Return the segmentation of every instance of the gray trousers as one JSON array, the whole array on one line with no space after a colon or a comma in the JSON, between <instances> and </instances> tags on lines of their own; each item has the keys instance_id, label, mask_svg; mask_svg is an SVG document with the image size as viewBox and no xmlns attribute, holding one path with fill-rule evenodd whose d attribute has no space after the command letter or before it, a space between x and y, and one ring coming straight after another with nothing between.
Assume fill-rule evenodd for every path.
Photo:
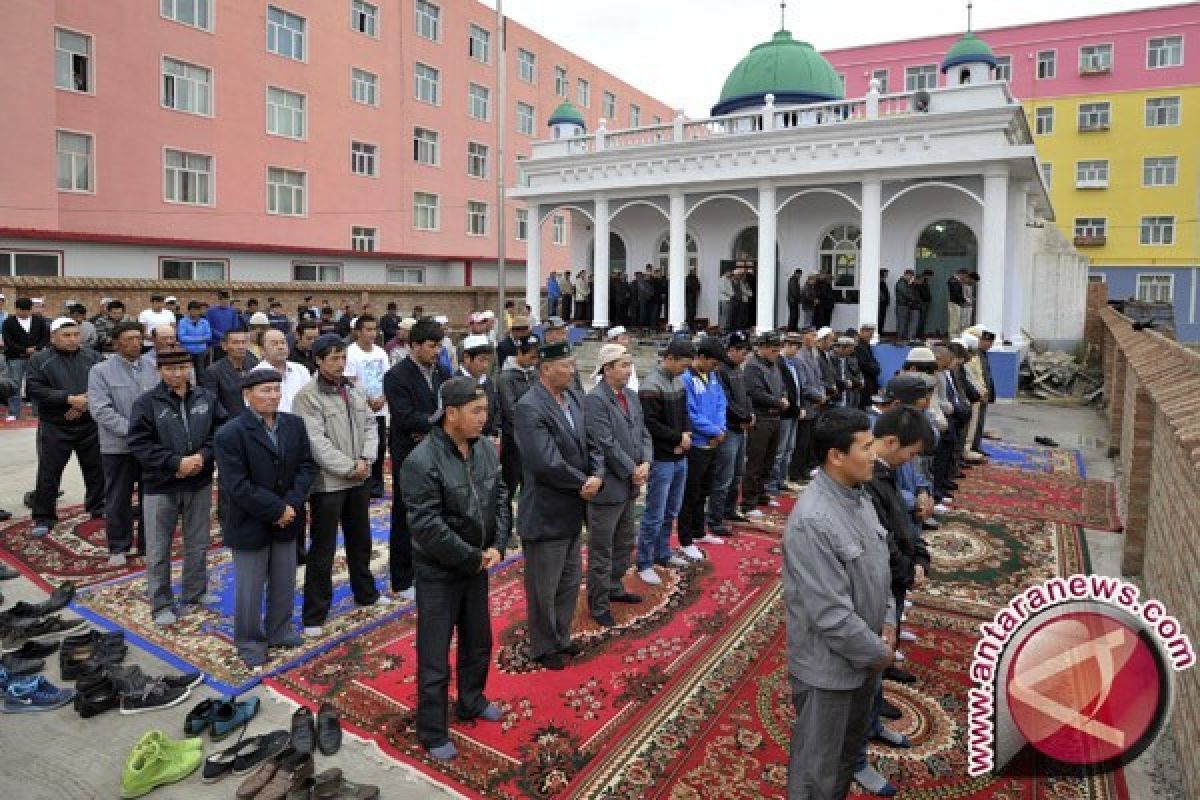
<instances>
[{"instance_id":1,"label":"gray trousers","mask_svg":"<svg viewBox=\"0 0 1200 800\"><path fill-rule=\"evenodd\" d=\"M524 541L522 546L526 559L524 576L531 658L537 659L560 651L571 644L571 629L582 576L581 549L581 536L577 535L567 539L544 541Z\"/></svg>"},{"instance_id":2,"label":"gray trousers","mask_svg":"<svg viewBox=\"0 0 1200 800\"><path fill-rule=\"evenodd\" d=\"M590 612L594 617L610 610L610 595L624 590L622 580L631 563L637 532L634 520L634 510L638 493L634 493L626 502L618 504L603 504L589 503L587 507L588 551L587 595Z\"/></svg>"},{"instance_id":3,"label":"gray trousers","mask_svg":"<svg viewBox=\"0 0 1200 800\"><path fill-rule=\"evenodd\" d=\"M268 647L281 643L294 634L292 623L296 585L296 546L293 540L273 541L269 546L253 550L232 550L235 578L234 636L236 649L243 658L264 659ZM266 596L266 616L264 627L263 606L264 592Z\"/></svg>"},{"instance_id":4,"label":"gray trousers","mask_svg":"<svg viewBox=\"0 0 1200 800\"><path fill-rule=\"evenodd\" d=\"M171 585L171 544L177 523L182 518L181 526L183 545L182 604L198 603L207 590L206 554L210 543L211 485L206 485L200 489L162 494L145 494L143 500L143 512L146 523L145 533L147 592L154 613L169 608L175 603Z\"/></svg>"},{"instance_id":5,"label":"gray trousers","mask_svg":"<svg viewBox=\"0 0 1200 800\"><path fill-rule=\"evenodd\" d=\"M829 690L812 687L790 676L793 702L797 715L791 738L788 771L788 800L842 800L848 794L856 762L866 733L873 701L879 683L877 679L869 679L860 688L849 690Z\"/></svg>"}]
</instances>

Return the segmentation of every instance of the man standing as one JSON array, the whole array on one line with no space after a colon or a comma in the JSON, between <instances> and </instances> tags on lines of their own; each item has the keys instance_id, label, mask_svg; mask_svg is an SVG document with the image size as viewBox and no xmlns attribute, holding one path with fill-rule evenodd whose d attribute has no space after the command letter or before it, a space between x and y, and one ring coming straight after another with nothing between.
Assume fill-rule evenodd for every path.
<instances>
[{"instance_id":1,"label":"man standing","mask_svg":"<svg viewBox=\"0 0 1200 800\"><path fill-rule=\"evenodd\" d=\"M494 384L489 378L494 349L484 333L468 335L463 341L458 376L473 378L484 391L488 399L488 413L486 423L482 431L483 436L493 440L498 435L497 408L497 398Z\"/></svg>"},{"instance_id":2,"label":"man standing","mask_svg":"<svg viewBox=\"0 0 1200 800\"><path fill-rule=\"evenodd\" d=\"M18 296L14 304L14 313L6 317L2 325L3 342L11 380L15 386L15 390L8 398L8 423L20 419L22 409L22 391L31 358L50 343L50 327L43 316L33 314L31 298Z\"/></svg>"},{"instance_id":3,"label":"man standing","mask_svg":"<svg viewBox=\"0 0 1200 800\"><path fill-rule=\"evenodd\" d=\"M206 556L209 545L214 461L213 436L226 416L215 395L205 388L190 386L192 357L182 349L158 351L157 362L161 383L135 401L131 414L128 440L129 448L141 466L144 500L147 590L156 626L169 626L178 621L171 584L171 545L176 525L180 525L183 546L182 607L197 608L220 600L207 592Z\"/></svg>"},{"instance_id":4,"label":"man standing","mask_svg":"<svg viewBox=\"0 0 1200 800\"><path fill-rule=\"evenodd\" d=\"M516 496L522 483L522 471L520 455L515 436L516 405L533 383L539 344L537 336L528 335L519 343L516 355L509 356L496 380L497 407L496 411L501 438L500 459L504 482L511 499Z\"/></svg>"},{"instance_id":5,"label":"man standing","mask_svg":"<svg viewBox=\"0 0 1200 800\"><path fill-rule=\"evenodd\" d=\"M969 271L965 269L960 269L947 280L947 299L948 333L952 338L960 335L964 327L962 312L967 303L965 291L965 286L969 279Z\"/></svg>"},{"instance_id":6,"label":"man standing","mask_svg":"<svg viewBox=\"0 0 1200 800\"><path fill-rule=\"evenodd\" d=\"M69 305L67 310L69 315L80 328L80 343L81 347L98 351L97 345L98 337L95 326L87 318L87 310L85 306L79 303Z\"/></svg>"},{"instance_id":7,"label":"man standing","mask_svg":"<svg viewBox=\"0 0 1200 800\"><path fill-rule=\"evenodd\" d=\"M347 567L354 599L359 606L371 606L381 599L370 569L372 542L369 513L371 496L370 478L372 461L380 457L377 445L378 428L366 394L347 377L347 349L340 337L328 334L319 338L313 348L318 367L317 376L296 395L293 412L304 422L313 459L319 468L310 494L311 522L311 543L306 553L303 618L305 636L320 636L333 599L332 573L339 523L344 537Z\"/></svg>"},{"instance_id":8,"label":"man standing","mask_svg":"<svg viewBox=\"0 0 1200 800\"><path fill-rule=\"evenodd\" d=\"M155 328L161 325L168 325L173 327L177 324L174 312L164 307L164 296L160 294L152 294L150 298L151 307L142 311L137 320L143 327L144 332L143 341L144 348L150 349L153 345L152 336Z\"/></svg>"},{"instance_id":9,"label":"man standing","mask_svg":"<svg viewBox=\"0 0 1200 800\"><path fill-rule=\"evenodd\" d=\"M406 458L431 429L430 418L438 408L438 392L442 383L451 376L437 361L444 334L440 325L428 318L421 318L410 330L410 352L407 358L389 369L384 378L384 393L389 407L391 422L390 446L392 463L393 489L389 554L389 572L392 592L405 602L414 602L412 544L400 471Z\"/></svg>"},{"instance_id":10,"label":"man standing","mask_svg":"<svg viewBox=\"0 0 1200 800\"><path fill-rule=\"evenodd\" d=\"M316 321L305 317L297 324L295 340L289 353L288 360L301 365L308 369L311 375L316 373L317 369L313 353L313 346L318 336L318 329Z\"/></svg>"},{"instance_id":11,"label":"man standing","mask_svg":"<svg viewBox=\"0 0 1200 800\"><path fill-rule=\"evenodd\" d=\"M932 282L935 276L934 270L924 269L915 282L918 300L918 320L916 328L916 335L924 337L928 335L929 313L932 303Z\"/></svg>"},{"instance_id":12,"label":"man standing","mask_svg":"<svg viewBox=\"0 0 1200 800\"><path fill-rule=\"evenodd\" d=\"M894 661L896 607L892 595L886 532L861 485L873 478L874 458L869 418L858 409L833 409L817 420L813 436L816 455L822 465L813 481L796 503L784 536L784 601L787 614L789 674L796 715L790 746L788 800L835 800L847 795L878 683L878 673Z\"/></svg>"},{"instance_id":13,"label":"man standing","mask_svg":"<svg viewBox=\"0 0 1200 800\"><path fill-rule=\"evenodd\" d=\"M639 322L642 328L652 330L657 330L657 323L655 307L656 288L654 284L651 272L651 264L646 264L646 270L642 274L637 286L637 302Z\"/></svg>"},{"instance_id":14,"label":"man standing","mask_svg":"<svg viewBox=\"0 0 1200 800\"><path fill-rule=\"evenodd\" d=\"M559 311L559 300L561 293L555 272L551 271L548 276L546 284L547 306L547 317L558 315Z\"/></svg>"},{"instance_id":15,"label":"man standing","mask_svg":"<svg viewBox=\"0 0 1200 800\"><path fill-rule=\"evenodd\" d=\"M688 331L694 331L697 313L697 308L701 285L695 266L691 266L685 278L685 320Z\"/></svg>"},{"instance_id":16,"label":"man standing","mask_svg":"<svg viewBox=\"0 0 1200 800\"><path fill-rule=\"evenodd\" d=\"M575 305L574 318L588 321L594 316L591 311L591 277L588 271L582 269L577 271L574 284L574 301Z\"/></svg>"},{"instance_id":17,"label":"man standing","mask_svg":"<svg viewBox=\"0 0 1200 800\"><path fill-rule=\"evenodd\" d=\"M876 330L870 323L860 326L857 337L854 354L862 377L863 385L860 395L858 407L864 410L872 405L872 399L878 392L881 387L879 381L881 370L881 366L873 350L872 343Z\"/></svg>"},{"instance_id":18,"label":"man standing","mask_svg":"<svg viewBox=\"0 0 1200 800\"><path fill-rule=\"evenodd\" d=\"M230 303L230 294L226 291L218 291L218 303L209 307L206 314L212 333L212 347L216 348L226 340L226 333L234 331L242 331L246 329L240 314ZM230 414L234 413L233 408L225 407ZM239 407L243 404L239 401Z\"/></svg>"},{"instance_id":19,"label":"man standing","mask_svg":"<svg viewBox=\"0 0 1200 800\"><path fill-rule=\"evenodd\" d=\"M295 537L303 534L306 519L305 503L318 469L312 457L304 422L294 415L279 412L283 376L273 370L249 371L243 378L246 409L220 429L215 441L218 476L222 496L229 496L221 516L223 540L232 552L235 581L234 643L242 660L250 669L266 664L268 647L298 647L303 641L291 625L295 591L296 563ZM265 628L263 615L264 593L266 597Z\"/></svg>"},{"instance_id":20,"label":"man standing","mask_svg":"<svg viewBox=\"0 0 1200 800\"><path fill-rule=\"evenodd\" d=\"M821 327L830 325L837 300L837 295L833 287L832 276L828 274L820 274L814 288L816 293L814 316L814 325Z\"/></svg>"},{"instance_id":21,"label":"man standing","mask_svg":"<svg viewBox=\"0 0 1200 800\"><path fill-rule=\"evenodd\" d=\"M274 329L267 329L261 333L262 360L253 369L273 369L283 376L282 387L282 396L279 410L285 413L291 413L294 396L312 380L311 373L303 366L287 360L289 346L285 335Z\"/></svg>"},{"instance_id":22,"label":"man standing","mask_svg":"<svg viewBox=\"0 0 1200 800\"><path fill-rule=\"evenodd\" d=\"M509 358L517 354L520 344L530 336L530 325L528 317L518 316L513 318L509 327L507 336L497 345L496 352L497 360L501 362L501 370Z\"/></svg>"},{"instance_id":23,"label":"man standing","mask_svg":"<svg viewBox=\"0 0 1200 800\"><path fill-rule=\"evenodd\" d=\"M788 407L781 411L779 441L775 458L767 479L766 489L769 493L798 488L790 484L788 473L795 448L799 421L808 417L803 397L803 384L795 359L804 337L797 333L788 333L783 338L783 343L777 363L780 372Z\"/></svg>"},{"instance_id":24,"label":"man standing","mask_svg":"<svg viewBox=\"0 0 1200 800\"><path fill-rule=\"evenodd\" d=\"M200 384L216 394L222 406L231 419L244 409L242 382L243 376L258 364L258 359L248 351L248 333L235 329L227 329L223 334L220 345L225 355L199 374Z\"/></svg>"},{"instance_id":25,"label":"man standing","mask_svg":"<svg viewBox=\"0 0 1200 800\"><path fill-rule=\"evenodd\" d=\"M817 332L809 325L801 331L801 347L794 360L799 380L799 399L805 410L804 416L797 419L795 445L788 471L789 480L800 483L808 483L812 469L816 466L812 456L812 432L816 419L825 407L827 397L821 364L824 360L824 355L816 346Z\"/></svg>"},{"instance_id":26,"label":"man standing","mask_svg":"<svg viewBox=\"0 0 1200 800\"><path fill-rule=\"evenodd\" d=\"M735 301L734 270L729 270L721 274L718 283L718 323L721 330L726 333L732 333L734 328Z\"/></svg>"},{"instance_id":27,"label":"man standing","mask_svg":"<svg viewBox=\"0 0 1200 800\"><path fill-rule=\"evenodd\" d=\"M363 313L353 322L354 341L345 352L345 375L353 385L362 390L373 413L377 432L376 443L378 452L371 458L372 468L369 484L370 497L378 499L384 496L383 468L386 455L387 429L387 399L383 389L384 376L390 368L390 360L383 348L376 345L378 327L376 319L371 315Z\"/></svg>"},{"instance_id":28,"label":"man standing","mask_svg":"<svg viewBox=\"0 0 1200 800\"><path fill-rule=\"evenodd\" d=\"M122 322L113 329L114 354L91 369L88 374L88 405L96 422L105 482L105 505L106 539L110 555L108 565L114 567L125 566L133 542L132 495L136 483L141 512L137 528L144 548L146 534L144 494L139 461L131 452L127 441L135 400L159 384L158 374L142 355L142 327L134 322Z\"/></svg>"},{"instance_id":29,"label":"man standing","mask_svg":"<svg viewBox=\"0 0 1200 800\"><path fill-rule=\"evenodd\" d=\"M543 345L539 350L538 379L517 404L515 434L522 461L523 483L518 504L518 529L526 559L524 583L527 600L531 658L549 670L562 670L564 665L563 657L581 654L581 646L571 641L571 628L582 571L580 539L586 504L593 499L602 487L603 464L589 455L582 396L570 387L577 368L567 343Z\"/></svg>"},{"instance_id":30,"label":"man standing","mask_svg":"<svg viewBox=\"0 0 1200 800\"><path fill-rule=\"evenodd\" d=\"M663 582L653 567L685 567L688 561L671 553L670 538L673 525L680 512L687 479L687 453L692 444L691 427L687 406L687 394L681 376L691 366L696 350L689 340L676 338L670 341L658 365L646 377L639 390L646 426L652 438L653 460L649 475L647 493L638 536L636 565L640 579L648 585L657 585Z\"/></svg>"},{"instance_id":31,"label":"man standing","mask_svg":"<svg viewBox=\"0 0 1200 800\"><path fill-rule=\"evenodd\" d=\"M744 522L745 518L738 513L737 504L745 458L745 439L748 431L753 429L755 421L752 404L746 391L742 367L749 354L749 338L745 333L735 332L728 335L724 360L717 366L716 375L726 396L726 435L718 448L714 463L713 490L709 497L707 516L708 530L722 537L732 535L731 529L724 523L728 520Z\"/></svg>"},{"instance_id":32,"label":"man standing","mask_svg":"<svg viewBox=\"0 0 1200 800\"><path fill-rule=\"evenodd\" d=\"M977 325L970 330L978 339L978 356L970 362L973 375L977 380L981 389L985 388L986 392L981 392L978 417L974 424L969 442L969 451L965 454L968 460L978 462L983 460L982 441L986 423L987 407L996 401L995 387L988 354L994 345L996 337L994 332L981 325Z\"/></svg>"},{"instance_id":33,"label":"man standing","mask_svg":"<svg viewBox=\"0 0 1200 800\"><path fill-rule=\"evenodd\" d=\"M212 336L211 327L206 319L201 314L202 305L199 301L193 300L187 304L187 315L179 321L177 331L178 341L182 346L192 357L195 368L199 370L203 368L203 358L207 353Z\"/></svg>"},{"instance_id":34,"label":"man standing","mask_svg":"<svg viewBox=\"0 0 1200 800\"><path fill-rule=\"evenodd\" d=\"M801 268L796 268L788 279L787 288L788 322L786 331L793 332L798 330L801 299L801 294L804 286L802 276L803 272Z\"/></svg>"},{"instance_id":35,"label":"man standing","mask_svg":"<svg viewBox=\"0 0 1200 800\"><path fill-rule=\"evenodd\" d=\"M888 282L889 270L886 268L880 268L880 274L877 329L880 336L884 333L888 307L891 301L890 288Z\"/></svg>"},{"instance_id":36,"label":"man standing","mask_svg":"<svg viewBox=\"0 0 1200 800\"><path fill-rule=\"evenodd\" d=\"M704 554L695 543L724 544L723 540L705 530L706 505L713 487L717 453L726 436L727 402L722 384L714 378L714 371L725 359L725 349L717 338L707 337L700 342L690 368L682 377L686 394L687 410L691 432L691 446L687 451L687 473L683 498L678 519L678 538L683 556L692 561L703 560Z\"/></svg>"},{"instance_id":37,"label":"man standing","mask_svg":"<svg viewBox=\"0 0 1200 800\"><path fill-rule=\"evenodd\" d=\"M398 306L396 302L387 302L385 314L380 317L379 324L380 331L384 344L391 341L396 335L399 329L400 317L398 311Z\"/></svg>"},{"instance_id":38,"label":"man standing","mask_svg":"<svg viewBox=\"0 0 1200 800\"><path fill-rule=\"evenodd\" d=\"M492 645L488 570L501 564L511 532L511 507L499 470L495 447L480 435L489 413L489 400L474 378L456 377L442 384L441 403L428 436L411 452L401 471L408 499L409 524L413 535L417 613L417 738L435 760L452 760L458 753L448 734L449 653L452 636L457 632L458 641L456 717L463 721L477 719L498 723L503 717L502 709L484 696Z\"/></svg>"},{"instance_id":39,"label":"man standing","mask_svg":"<svg viewBox=\"0 0 1200 800\"><path fill-rule=\"evenodd\" d=\"M30 398L38 410L40 423L36 439L38 458L36 485L32 500L33 537L46 536L57 520L56 505L62 474L73 452L76 456L86 485L85 507L94 520L104 515L104 475L97 426L89 410L87 390L89 369L104 358L99 353L79 347L79 327L68 317L59 317L50 324L51 346L35 354L29 360L27 380Z\"/></svg>"},{"instance_id":40,"label":"man standing","mask_svg":"<svg viewBox=\"0 0 1200 800\"><path fill-rule=\"evenodd\" d=\"M909 341L915 334L915 318L919 304L919 299L914 285L915 273L913 269L905 269L901 278L896 283L895 288L896 338L898 344L903 345Z\"/></svg>"},{"instance_id":41,"label":"man standing","mask_svg":"<svg viewBox=\"0 0 1200 800\"><path fill-rule=\"evenodd\" d=\"M104 313L92 319L97 332L97 350L103 352L111 352L113 348L113 332L117 324L127 321L134 322L126 316L124 304L119 300L109 300L104 307Z\"/></svg>"},{"instance_id":42,"label":"man standing","mask_svg":"<svg viewBox=\"0 0 1200 800\"><path fill-rule=\"evenodd\" d=\"M780 427L780 414L790 406L784 392L782 374L777 363L780 354L781 342L778 332L768 331L759 337L754 355L748 361L744 369L746 389L754 410L756 423L748 438L745 474L742 485L741 512L750 517L764 516L756 507L770 501L765 489L778 447Z\"/></svg>"},{"instance_id":43,"label":"man standing","mask_svg":"<svg viewBox=\"0 0 1200 800\"><path fill-rule=\"evenodd\" d=\"M606 344L601 350L596 371L602 382L583 399L590 461L603 463L603 488L587 506L589 567L587 579L588 605L592 617L604 627L614 627L616 622L611 613L611 602L638 603L642 598L625 590L622 580L631 563L636 536L634 507L642 486L648 479L653 447L649 432L645 427L639 397L627 386L634 362L624 347L618 344Z\"/></svg>"}]
</instances>

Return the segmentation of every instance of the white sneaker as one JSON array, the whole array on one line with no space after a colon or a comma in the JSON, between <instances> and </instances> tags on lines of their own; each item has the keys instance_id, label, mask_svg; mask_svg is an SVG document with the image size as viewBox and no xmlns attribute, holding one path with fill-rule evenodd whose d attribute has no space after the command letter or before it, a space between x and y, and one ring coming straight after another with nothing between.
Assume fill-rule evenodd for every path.
<instances>
[{"instance_id":1,"label":"white sneaker","mask_svg":"<svg viewBox=\"0 0 1200 800\"><path fill-rule=\"evenodd\" d=\"M689 561L673 554L668 560L666 566L676 568L681 568L689 566Z\"/></svg>"},{"instance_id":2,"label":"white sneaker","mask_svg":"<svg viewBox=\"0 0 1200 800\"><path fill-rule=\"evenodd\" d=\"M778 501L772 499L768 501L767 506L773 508L778 508L780 505Z\"/></svg>"},{"instance_id":3,"label":"white sneaker","mask_svg":"<svg viewBox=\"0 0 1200 800\"><path fill-rule=\"evenodd\" d=\"M107 561L107 566L112 567L123 567L127 565L127 556L123 553L115 553L110 555Z\"/></svg>"},{"instance_id":4,"label":"white sneaker","mask_svg":"<svg viewBox=\"0 0 1200 800\"><path fill-rule=\"evenodd\" d=\"M638 571L638 577L645 583L651 585L659 585L663 582L656 571L652 567Z\"/></svg>"},{"instance_id":5,"label":"white sneaker","mask_svg":"<svg viewBox=\"0 0 1200 800\"><path fill-rule=\"evenodd\" d=\"M940 504L940 505L949 506L953 505L953 498L949 497L944 497Z\"/></svg>"},{"instance_id":6,"label":"white sneaker","mask_svg":"<svg viewBox=\"0 0 1200 800\"><path fill-rule=\"evenodd\" d=\"M895 661L898 663L906 661L906 658L903 653L897 650L895 653Z\"/></svg>"},{"instance_id":7,"label":"white sneaker","mask_svg":"<svg viewBox=\"0 0 1200 800\"><path fill-rule=\"evenodd\" d=\"M397 598L385 593L381 593L373 605L382 606L390 606L398 604Z\"/></svg>"},{"instance_id":8,"label":"white sneaker","mask_svg":"<svg viewBox=\"0 0 1200 800\"><path fill-rule=\"evenodd\" d=\"M8 415L6 418L6 422L13 422L18 421L16 417L12 415Z\"/></svg>"},{"instance_id":9,"label":"white sneaker","mask_svg":"<svg viewBox=\"0 0 1200 800\"><path fill-rule=\"evenodd\" d=\"M909 608L913 606L913 601L911 600L906 599L904 602L904 607L905 609Z\"/></svg>"},{"instance_id":10,"label":"white sneaker","mask_svg":"<svg viewBox=\"0 0 1200 800\"><path fill-rule=\"evenodd\" d=\"M944 514L949 512L951 510L945 504L939 503L934 506L934 511L939 514Z\"/></svg>"},{"instance_id":11,"label":"white sneaker","mask_svg":"<svg viewBox=\"0 0 1200 800\"><path fill-rule=\"evenodd\" d=\"M810 478L814 479L816 478L819 471L819 468L813 468L810 472L809 474Z\"/></svg>"},{"instance_id":12,"label":"white sneaker","mask_svg":"<svg viewBox=\"0 0 1200 800\"><path fill-rule=\"evenodd\" d=\"M765 516L764 512L757 509L752 509L752 510L745 512L745 516L749 518L755 519L759 519Z\"/></svg>"},{"instance_id":13,"label":"white sneaker","mask_svg":"<svg viewBox=\"0 0 1200 800\"><path fill-rule=\"evenodd\" d=\"M411 587L407 589L393 594L396 602L410 604L415 602L415 587Z\"/></svg>"},{"instance_id":14,"label":"white sneaker","mask_svg":"<svg viewBox=\"0 0 1200 800\"><path fill-rule=\"evenodd\" d=\"M917 642L919 639L917 635L907 630L902 630L898 635L898 640L905 642Z\"/></svg>"},{"instance_id":15,"label":"white sneaker","mask_svg":"<svg viewBox=\"0 0 1200 800\"><path fill-rule=\"evenodd\" d=\"M303 630L304 636L314 638L322 636L324 631L322 626L305 626Z\"/></svg>"},{"instance_id":16,"label":"white sneaker","mask_svg":"<svg viewBox=\"0 0 1200 800\"><path fill-rule=\"evenodd\" d=\"M901 622L906 622L908 621L907 614L908 613L902 613L901 616Z\"/></svg>"},{"instance_id":17,"label":"white sneaker","mask_svg":"<svg viewBox=\"0 0 1200 800\"><path fill-rule=\"evenodd\" d=\"M725 543L722 538L711 533L707 533L696 541L707 544L720 545Z\"/></svg>"},{"instance_id":18,"label":"white sneaker","mask_svg":"<svg viewBox=\"0 0 1200 800\"><path fill-rule=\"evenodd\" d=\"M681 548L681 552L689 559L693 561L699 561L705 559L705 554L693 544Z\"/></svg>"}]
</instances>

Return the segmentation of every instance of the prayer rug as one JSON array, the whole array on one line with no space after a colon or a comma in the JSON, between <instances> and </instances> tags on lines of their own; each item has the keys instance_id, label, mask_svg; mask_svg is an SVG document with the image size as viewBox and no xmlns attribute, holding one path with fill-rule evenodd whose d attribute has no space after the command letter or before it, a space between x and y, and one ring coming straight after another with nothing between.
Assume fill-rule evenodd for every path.
<instances>
[{"instance_id":1,"label":"prayer rug","mask_svg":"<svg viewBox=\"0 0 1200 800\"><path fill-rule=\"evenodd\" d=\"M1086 474L1081 451L1074 449L1044 447L1039 445L1021 445L995 440L984 440L981 445L982 453L990 458L994 465L1008 467L1035 472L1058 474L1082 477Z\"/></svg>"},{"instance_id":2,"label":"prayer rug","mask_svg":"<svg viewBox=\"0 0 1200 800\"><path fill-rule=\"evenodd\" d=\"M959 489L954 492L956 506L980 509L1007 516L1056 521L1102 531L1118 532L1124 529L1117 508L1116 486L1110 481L1089 480L1069 475L1040 473L1003 467L981 466L967 472L967 477L959 481Z\"/></svg>"}]
</instances>

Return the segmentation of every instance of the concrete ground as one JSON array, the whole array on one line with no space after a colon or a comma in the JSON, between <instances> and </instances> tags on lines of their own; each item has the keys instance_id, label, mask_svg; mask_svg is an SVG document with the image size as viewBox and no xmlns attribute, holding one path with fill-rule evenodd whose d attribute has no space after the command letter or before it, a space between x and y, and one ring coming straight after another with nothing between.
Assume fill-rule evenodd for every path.
<instances>
[{"instance_id":1,"label":"concrete ground","mask_svg":"<svg viewBox=\"0 0 1200 800\"><path fill-rule=\"evenodd\" d=\"M129 717L110 712L84 721L69 709L42 714L0 716L0 797L24 800L84 800L118 796L122 766L130 748L146 729L160 728L173 737L181 737L184 716L197 701L216 694L204 686L195 689L187 702L177 708ZM1081 449L1090 478L1113 479L1114 463L1107 456L1107 437L1102 417L1091 409L1033 404L993 406L987 427L1009 442L1031 444L1035 435L1049 435L1065 447ZM335 758L318 757L318 770L335 764L354 780L380 785L384 797L399 800L448 797L443 790L385 758L372 746L349 738ZM1132 799L1184 800L1173 741L1168 731L1148 753L1125 770ZM22 504L22 494L32 486L35 463L33 430L6 430L0 425L0 507L21 515L29 514ZM1087 541L1096 573L1119 575L1122 535L1088 530ZM202 784L197 773L182 783L155 791L154 797L179 800L231 797L237 777L210 785ZM288 727L292 706L272 700L271 693L260 688L252 693L262 698L261 710L248 733L253 734ZM45 595L25 578L0 583L7 605L17 600L41 600ZM62 504L82 503L82 479L73 461L64 475ZM162 661L133 647L126 662L139 664L150 675L168 670ZM57 683L57 660L52 661L46 676Z\"/></svg>"}]
</instances>

